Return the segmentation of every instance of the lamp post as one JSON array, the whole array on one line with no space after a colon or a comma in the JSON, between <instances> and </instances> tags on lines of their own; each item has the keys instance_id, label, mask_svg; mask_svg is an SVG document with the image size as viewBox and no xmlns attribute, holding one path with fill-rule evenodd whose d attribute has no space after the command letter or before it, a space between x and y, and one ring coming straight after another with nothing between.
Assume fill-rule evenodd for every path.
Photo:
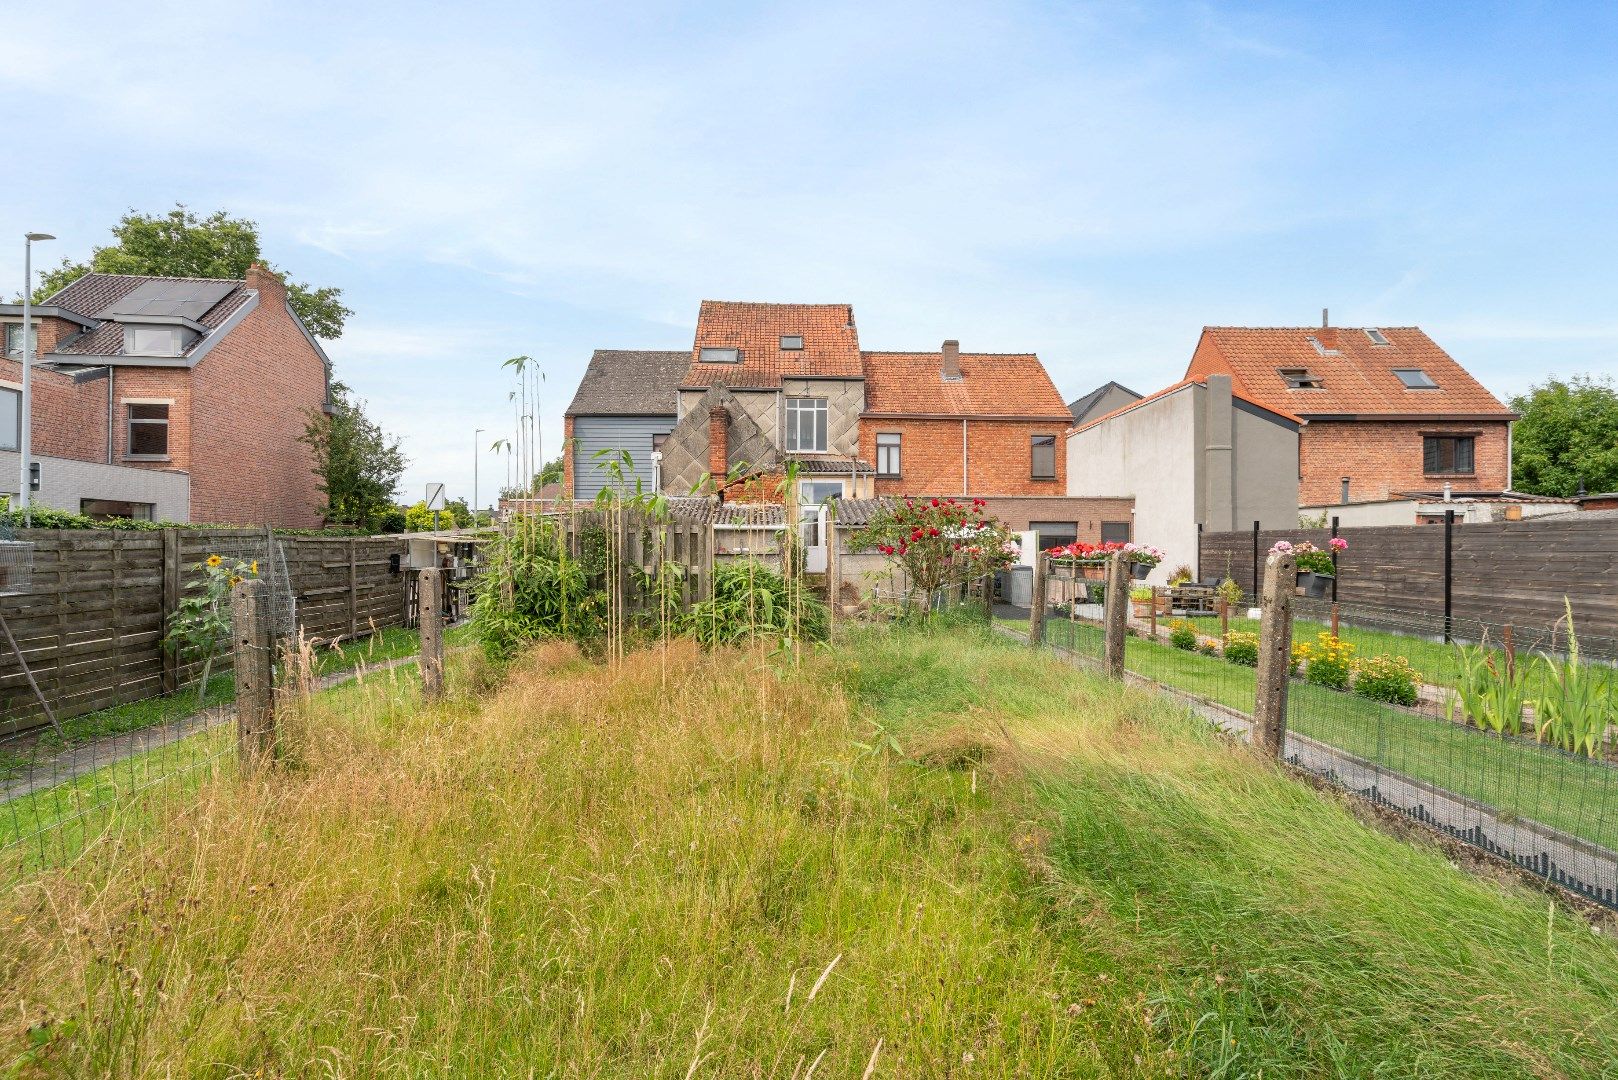
<instances>
[{"instance_id":1,"label":"lamp post","mask_svg":"<svg viewBox=\"0 0 1618 1080\"><path fill-rule=\"evenodd\" d=\"M480 525L479 515L480 511L478 473L478 436L482 434L485 429L475 429L474 434L474 494L472 512L474 529Z\"/></svg>"},{"instance_id":2,"label":"lamp post","mask_svg":"<svg viewBox=\"0 0 1618 1080\"><path fill-rule=\"evenodd\" d=\"M34 242L56 239L50 234L31 232L25 235L25 286L23 292L22 356L21 360L22 376L21 415L19 445L19 500L23 513L25 527L31 527L31 467L31 370L33 347L31 297L32 288L31 249Z\"/></svg>"}]
</instances>

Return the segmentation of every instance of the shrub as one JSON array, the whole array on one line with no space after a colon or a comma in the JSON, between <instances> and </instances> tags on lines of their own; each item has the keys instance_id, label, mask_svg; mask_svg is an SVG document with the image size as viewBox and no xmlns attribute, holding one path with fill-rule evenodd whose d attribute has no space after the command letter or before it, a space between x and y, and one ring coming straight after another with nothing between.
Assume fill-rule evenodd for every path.
<instances>
[{"instance_id":1,"label":"shrub","mask_svg":"<svg viewBox=\"0 0 1618 1080\"><path fill-rule=\"evenodd\" d=\"M1226 603L1230 607L1236 607L1240 605L1243 598L1243 591L1240 585L1230 577L1226 577L1217 587L1217 593Z\"/></svg>"},{"instance_id":2,"label":"shrub","mask_svg":"<svg viewBox=\"0 0 1618 1080\"><path fill-rule=\"evenodd\" d=\"M1174 587L1192 582L1195 576L1191 567L1185 563L1173 569L1169 578L1169 584Z\"/></svg>"},{"instance_id":3,"label":"shrub","mask_svg":"<svg viewBox=\"0 0 1618 1080\"><path fill-rule=\"evenodd\" d=\"M1419 700L1418 689L1420 675L1413 670L1405 657L1380 655L1354 662L1353 691L1356 695L1375 700L1403 706L1415 706Z\"/></svg>"},{"instance_id":4,"label":"shrub","mask_svg":"<svg viewBox=\"0 0 1618 1080\"><path fill-rule=\"evenodd\" d=\"M1130 589L1130 597L1132 601L1145 602L1153 600L1155 595L1154 589L1150 586L1137 586Z\"/></svg>"},{"instance_id":5,"label":"shrub","mask_svg":"<svg viewBox=\"0 0 1618 1080\"><path fill-rule=\"evenodd\" d=\"M1295 666L1300 661L1305 664L1304 677L1309 683L1337 690L1345 690L1349 688L1354 663L1353 658L1354 646L1324 631L1319 633L1314 643L1298 643L1294 645L1293 658Z\"/></svg>"},{"instance_id":6,"label":"shrub","mask_svg":"<svg viewBox=\"0 0 1618 1080\"><path fill-rule=\"evenodd\" d=\"M1193 624L1186 620L1182 619L1173 622L1170 627L1169 642L1175 648L1188 651L1192 651L1197 648L1198 636Z\"/></svg>"},{"instance_id":7,"label":"shrub","mask_svg":"<svg viewBox=\"0 0 1618 1080\"><path fill-rule=\"evenodd\" d=\"M705 645L728 644L755 636L812 641L826 640L829 624L827 605L809 593L803 582L789 583L782 575L754 560L717 565L713 573L713 594L710 599L694 605L684 624Z\"/></svg>"},{"instance_id":8,"label":"shrub","mask_svg":"<svg viewBox=\"0 0 1618 1080\"><path fill-rule=\"evenodd\" d=\"M1220 655L1220 650L1219 645L1213 638L1200 638L1197 643L1196 650L1199 654L1212 657L1216 657Z\"/></svg>"},{"instance_id":9,"label":"shrub","mask_svg":"<svg viewBox=\"0 0 1618 1080\"><path fill-rule=\"evenodd\" d=\"M606 607L606 593L590 587L591 569L604 564L604 532L587 529L580 545L582 558L573 558L562 544L560 530L552 523L523 517L512 531L486 546L487 570L475 580L472 629L490 660L507 660L525 644L542 637L561 636L580 641L596 638L603 632Z\"/></svg>"},{"instance_id":10,"label":"shrub","mask_svg":"<svg viewBox=\"0 0 1618 1080\"><path fill-rule=\"evenodd\" d=\"M1260 639L1258 634L1241 631L1230 631L1225 635L1223 654L1226 660L1245 666L1257 667Z\"/></svg>"}]
</instances>

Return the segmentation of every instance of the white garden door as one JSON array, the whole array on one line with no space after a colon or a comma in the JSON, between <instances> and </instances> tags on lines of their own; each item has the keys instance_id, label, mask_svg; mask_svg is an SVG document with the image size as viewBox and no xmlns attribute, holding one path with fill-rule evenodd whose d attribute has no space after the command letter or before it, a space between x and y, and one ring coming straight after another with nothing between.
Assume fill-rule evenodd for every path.
<instances>
[{"instance_id":1,"label":"white garden door","mask_svg":"<svg viewBox=\"0 0 1618 1080\"><path fill-rule=\"evenodd\" d=\"M827 542L828 507L824 504L801 507L800 532L805 550L805 572L810 573L825 573L828 565Z\"/></svg>"}]
</instances>

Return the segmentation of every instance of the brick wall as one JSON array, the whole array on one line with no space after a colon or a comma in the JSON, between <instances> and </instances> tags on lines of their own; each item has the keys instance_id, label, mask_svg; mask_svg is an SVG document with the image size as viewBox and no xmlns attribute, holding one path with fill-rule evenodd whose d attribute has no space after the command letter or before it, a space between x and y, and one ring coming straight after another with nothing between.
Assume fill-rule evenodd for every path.
<instances>
[{"instance_id":1,"label":"brick wall","mask_svg":"<svg viewBox=\"0 0 1618 1080\"><path fill-rule=\"evenodd\" d=\"M564 428L564 438L562 451L563 463L563 475L561 493L563 498L572 498L574 494L574 457L575 453L574 434L574 420L572 416L565 415L563 420Z\"/></svg>"},{"instance_id":2,"label":"brick wall","mask_svg":"<svg viewBox=\"0 0 1618 1080\"><path fill-rule=\"evenodd\" d=\"M1047 422L968 420L967 427L967 480L969 496L1008 495L1057 496L1065 494L1065 454L1061 439L1068 424L1058 420ZM960 420L864 419L860 426L860 458L877 464L876 434L898 433L902 436L901 475L898 479L877 477L875 489L878 495L939 494L962 495L962 428ZM1055 436L1055 479L1039 481L1031 479L1030 439L1034 434Z\"/></svg>"},{"instance_id":3,"label":"brick wall","mask_svg":"<svg viewBox=\"0 0 1618 1080\"><path fill-rule=\"evenodd\" d=\"M1015 531L1026 531L1033 522L1066 522L1074 524L1077 541L1097 544L1101 539L1101 523L1106 522L1132 522L1134 500L1130 498L1078 497L1045 498L1029 497L985 497L988 511Z\"/></svg>"},{"instance_id":4,"label":"brick wall","mask_svg":"<svg viewBox=\"0 0 1618 1080\"><path fill-rule=\"evenodd\" d=\"M186 369L115 367L113 373L114 415L114 463L142 469L190 471L192 460L192 375ZM128 406L131 401L169 401L168 461L144 461L128 460ZM195 487L193 487L191 521L207 520L196 517Z\"/></svg>"},{"instance_id":5,"label":"brick wall","mask_svg":"<svg viewBox=\"0 0 1618 1080\"><path fill-rule=\"evenodd\" d=\"M106 462L106 402L107 384L104 378L75 386L70 377L35 366L32 375L32 448L38 455L99 462ZM21 361L0 357L0 385L15 389L21 386Z\"/></svg>"},{"instance_id":6,"label":"brick wall","mask_svg":"<svg viewBox=\"0 0 1618 1080\"><path fill-rule=\"evenodd\" d=\"M1508 425L1503 422L1460 423L1416 421L1311 421L1300 431L1300 503L1305 506L1340 502L1342 477L1350 477L1350 502L1382 500L1397 492L1437 490L1448 480L1455 491L1499 491L1508 487ZM1423 435L1446 434L1475 435L1475 471L1473 475L1424 474Z\"/></svg>"},{"instance_id":7,"label":"brick wall","mask_svg":"<svg viewBox=\"0 0 1618 1080\"><path fill-rule=\"evenodd\" d=\"M259 306L192 369L189 467L192 474L192 521L313 527L320 525L322 499L312 449L299 441L311 415L325 402L326 380L323 362L298 328L285 305L285 286L273 275L254 267L248 271L248 284L259 291Z\"/></svg>"}]
</instances>

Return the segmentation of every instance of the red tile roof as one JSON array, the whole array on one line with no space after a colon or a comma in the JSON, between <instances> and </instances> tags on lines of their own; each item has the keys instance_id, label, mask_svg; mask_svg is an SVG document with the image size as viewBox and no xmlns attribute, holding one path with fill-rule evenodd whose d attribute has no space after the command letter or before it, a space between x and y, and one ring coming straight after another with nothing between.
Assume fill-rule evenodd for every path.
<instances>
[{"instance_id":1,"label":"red tile roof","mask_svg":"<svg viewBox=\"0 0 1618 1080\"><path fill-rule=\"evenodd\" d=\"M1362 328L1267 328L1205 327L1187 372L1189 378L1220 372L1232 374L1234 387L1255 402L1306 417L1335 415L1388 416L1456 415L1514 417L1510 411L1418 327L1378 328L1389 344L1377 345ZM1290 389L1279 370L1283 368L1303 368L1322 382L1319 389ZM1423 370L1437 385L1436 389L1407 389L1393 370L1406 368ZM1318 341L1325 354L1316 349L1310 338Z\"/></svg>"},{"instance_id":2,"label":"red tile roof","mask_svg":"<svg viewBox=\"0 0 1618 1080\"><path fill-rule=\"evenodd\" d=\"M961 380L945 381L941 375L942 353L865 352L863 356L866 375L866 415L1014 416L1058 420L1068 427L1073 417L1036 354L959 353Z\"/></svg>"},{"instance_id":3,"label":"red tile roof","mask_svg":"<svg viewBox=\"0 0 1618 1080\"><path fill-rule=\"evenodd\" d=\"M1190 385L1206 385L1206 375L1187 378L1121 407L1073 429L1072 433L1085 430L1156 401ZM1299 416L1251 398L1240 390L1232 379L1232 397L1272 413L1283 420L1296 424L1304 422Z\"/></svg>"},{"instance_id":4,"label":"red tile roof","mask_svg":"<svg viewBox=\"0 0 1618 1080\"><path fill-rule=\"evenodd\" d=\"M782 376L810 376L858 378L863 374L858 337L850 304L786 304L718 301L707 300L701 303L689 370L682 385L693 386L723 385L730 386L779 387ZM707 363L699 360L703 348L740 348L741 363ZM802 350L781 350L780 339L784 336L802 336Z\"/></svg>"}]
</instances>

